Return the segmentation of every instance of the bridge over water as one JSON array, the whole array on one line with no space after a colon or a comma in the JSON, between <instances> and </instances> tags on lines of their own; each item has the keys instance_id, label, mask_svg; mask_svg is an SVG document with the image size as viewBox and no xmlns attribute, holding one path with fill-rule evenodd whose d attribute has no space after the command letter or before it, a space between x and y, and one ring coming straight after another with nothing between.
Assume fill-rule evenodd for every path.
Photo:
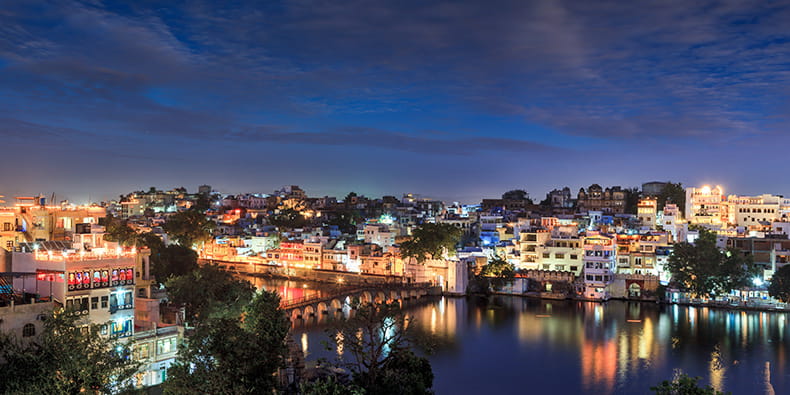
<instances>
[{"instance_id":1,"label":"bridge over water","mask_svg":"<svg viewBox=\"0 0 790 395\"><path fill-rule=\"evenodd\" d=\"M316 295L300 298L281 301L281 307L292 321L299 319L311 317L322 314L331 314L342 311L344 307L353 308L355 299L362 303L385 303L397 302L402 303L408 300L415 300L430 294L432 285L428 283L407 283L391 284L378 284L361 287L351 287L338 290L329 294Z\"/></svg>"}]
</instances>

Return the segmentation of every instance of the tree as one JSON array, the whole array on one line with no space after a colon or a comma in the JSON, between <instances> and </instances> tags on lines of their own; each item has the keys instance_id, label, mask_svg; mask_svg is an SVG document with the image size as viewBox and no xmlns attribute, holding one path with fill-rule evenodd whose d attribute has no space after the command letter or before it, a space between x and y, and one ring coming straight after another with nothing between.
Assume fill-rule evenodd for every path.
<instances>
[{"instance_id":1,"label":"tree","mask_svg":"<svg viewBox=\"0 0 790 395\"><path fill-rule=\"evenodd\" d=\"M168 218L163 227L170 237L179 244L186 247L191 247L196 243L207 241L211 239L212 232L216 225L213 221L208 220L204 214L197 210L192 209L173 214Z\"/></svg>"},{"instance_id":2,"label":"tree","mask_svg":"<svg viewBox=\"0 0 790 395\"><path fill-rule=\"evenodd\" d=\"M508 200L527 201L532 205L532 200L528 196L528 192L520 189L511 190L504 193L501 197L504 200Z\"/></svg>"},{"instance_id":3,"label":"tree","mask_svg":"<svg viewBox=\"0 0 790 395\"><path fill-rule=\"evenodd\" d=\"M338 322L331 330L330 338L338 347L342 347L352 358L343 364L352 372L353 383L371 394L430 394L433 381L433 373L428 360L411 352L413 341L410 330L409 320L396 303L384 304L366 304L358 305L354 315L350 318Z\"/></svg>"},{"instance_id":4,"label":"tree","mask_svg":"<svg viewBox=\"0 0 790 395\"><path fill-rule=\"evenodd\" d=\"M482 282L481 286L486 290L490 287L498 291L508 283L512 283L515 277L515 266L499 256L495 256L484 266L483 266L478 277Z\"/></svg>"},{"instance_id":5,"label":"tree","mask_svg":"<svg viewBox=\"0 0 790 395\"><path fill-rule=\"evenodd\" d=\"M734 289L748 286L753 278L758 272L757 267L753 264L751 256L744 256L738 249L730 248L721 251L716 245L716 234L701 228L699 236L694 244L684 242L676 244L674 249L665 268L672 274L672 281L697 296L706 297L713 295L723 295Z\"/></svg>"},{"instance_id":6,"label":"tree","mask_svg":"<svg viewBox=\"0 0 790 395\"><path fill-rule=\"evenodd\" d=\"M47 317L44 323L44 329L39 338L32 341L21 341L8 334L0 333L0 393L76 393L88 391L111 393L130 387L132 378L141 366L138 362L132 361L128 343L121 341L116 337L108 337L101 334L101 326L96 324L83 326L76 317L60 309Z\"/></svg>"},{"instance_id":7,"label":"tree","mask_svg":"<svg viewBox=\"0 0 790 395\"><path fill-rule=\"evenodd\" d=\"M440 258L446 253L454 253L455 247L462 235L462 231L454 226L449 224L438 224L426 223L421 225L413 231L412 239L403 242L400 246L401 256L405 258L413 258L421 263L428 259L436 259Z\"/></svg>"},{"instance_id":8,"label":"tree","mask_svg":"<svg viewBox=\"0 0 790 395\"><path fill-rule=\"evenodd\" d=\"M769 295L786 303L790 302L790 265L785 265L776 271L773 276L768 287Z\"/></svg>"},{"instance_id":9,"label":"tree","mask_svg":"<svg viewBox=\"0 0 790 395\"><path fill-rule=\"evenodd\" d=\"M333 216L325 223L328 225L333 225L337 226L341 232L348 234L354 234L357 228L357 224L365 220L363 218L358 211L350 209L342 209L335 212Z\"/></svg>"},{"instance_id":10,"label":"tree","mask_svg":"<svg viewBox=\"0 0 790 395\"><path fill-rule=\"evenodd\" d=\"M272 225L279 227L291 229L298 228L305 226L307 222L306 218L298 211L291 208L286 209L282 210L277 214L270 216L269 221Z\"/></svg>"},{"instance_id":11,"label":"tree","mask_svg":"<svg viewBox=\"0 0 790 395\"><path fill-rule=\"evenodd\" d=\"M104 240L112 242L117 242L121 245L130 247L138 244L138 233L128 225L127 221L122 220L111 215L109 215L104 219L105 227L105 231Z\"/></svg>"},{"instance_id":12,"label":"tree","mask_svg":"<svg viewBox=\"0 0 790 395\"><path fill-rule=\"evenodd\" d=\"M724 393L716 390L711 386L701 387L698 385L699 377L691 377L681 372L676 378L671 381L666 380L657 386L649 388L657 395L724 395Z\"/></svg>"},{"instance_id":13,"label":"tree","mask_svg":"<svg viewBox=\"0 0 790 395\"><path fill-rule=\"evenodd\" d=\"M673 183L668 181L660 194L659 194L657 203L658 205L658 210L663 210L666 204L676 204L681 212L685 212L685 207L686 193L681 183Z\"/></svg>"},{"instance_id":14,"label":"tree","mask_svg":"<svg viewBox=\"0 0 790 395\"><path fill-rule=\"evenodd\" d=\"M185 275L198 268L197 260L198 256L197 252L190 248L179 245L171 245L163 248L152 249L151 260L151 272L159 283L165 283L170 277L175 276L175 277Z\"/></svg>"},{"instance_id":15,"label":"tree","mask_svg":"<svg viewBox=\"0 0 790 395\"><path fill-rule=\"evenodd\" d=\"M242 310L250 301L254 293L254 287L247 281L237 279L230 273L221 269L214 265L204 265L187 274L176 277L172 277L166 281L166 286L170 300L174 303L185 307L187 320L195 325L199 325L209 319L222 317L227 318L239 316Z\"/></svg>"},{"instance_id":16,"label":"tree","mask_svg":"<svg viewBox=\"0 0 790 395\"><path fill-rule=\"evenodd\" d=\"M210 319L200 326L190 338L187 344L181 347L176 361L168 371L169 378L165 383L165 392L175 394L210 393L271 393L276 386L275 374L279 368L283 366L287 351L286 340L289 332L290 324L283 311L279 308L280 300L275 292L262 291L255 296L240 316Z\"/></svg>"},{"instance_id":17,"label":"tree","mask_svg":"<svg viewBox=\"0 0 790 395\"><path fill-rule=\"evenodd\" d=\"M640 198L640 192L638 187L624 189L626 201L625 202L624 212L627 214L637 214L638 205Z\"/></svg>"}]
</instances>

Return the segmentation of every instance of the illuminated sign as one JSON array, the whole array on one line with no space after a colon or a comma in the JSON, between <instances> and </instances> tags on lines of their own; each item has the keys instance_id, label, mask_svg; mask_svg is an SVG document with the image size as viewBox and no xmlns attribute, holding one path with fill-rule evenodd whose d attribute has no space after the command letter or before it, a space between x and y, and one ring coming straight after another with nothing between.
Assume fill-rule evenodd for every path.
<instances>
[{"instance_id":1,"label":"illuminated sign","mask_svg":"<svg viewBox=\"0 0 790 395\"><path fill-rule=\"evenodd\" d=\"M80 271L78 272L72 272L68 273L68 289L70 290L87 289L91 288L91 276L89 271Z\"/></svg>"},{"instance_id":2,"label":"illuminated sign","mask_svg":"<svg viewBox=\"0 0 790 395\"><path fill-rule=\"evenodd\" d=\"M111 286L126 285L130 285L134 283L134 272L133 268L118 268L116 269L97 269L90 271L69 272L67 276L68 278L68 288L70 291L84 289L90 289L103 288Z\"/></svg>"}]
</instances>

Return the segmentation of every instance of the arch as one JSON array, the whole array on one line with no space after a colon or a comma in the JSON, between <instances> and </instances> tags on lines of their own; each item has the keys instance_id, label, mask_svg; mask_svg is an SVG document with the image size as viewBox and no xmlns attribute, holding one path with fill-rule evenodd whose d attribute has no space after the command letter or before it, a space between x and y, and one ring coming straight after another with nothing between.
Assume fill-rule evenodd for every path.
<instances>
[{"instance_id":1,"label":"arch","mask_svg":"<svg viewBox=\"0 0 790 395\"><path fill-rule=\"evenodd\" d=\"M374 302L374 298L373 297L369 291L364 291L359 295L360 303L364 304L368 303L372 303Z\"/></svg>"},{"instance_id":2,"label":"arch","mask_svg":"<svg viewBox=\"0 0 790 395\"><path fill-rule=\"evenodd\" d=\"M304 317L310 317L315 316L315 308L311 305L309 305L304 307L304 312L303 310Z\"/></svg>"},{"instance_id":3,"label":"arch","mask_svg":"<svg viewBox=\"0 0 790 395\"><path fill-rule=\"evenodd\" d=\"M343 306L343 303L338 299L332 299L330 303L330 306L333 312L341 311Z\"/></svg>"},{"instance_id":4,"label":"arch","mask_svg":"<svg viewBox=\"0 0 790 395\"><path fill-rule=\"evenodd\" d=\"M291 310L291 320L294 321L295 321L302 318L302 313L300 309L298 308L293 308L295 309Z\"/></svg>"},{"instance_id":5,"label":"arch","mask_svg":"<svg viewBox=\"0 0 790 395\"><path fill-rule=\"evenodd\" d=\"M379 290L376 294L375 299L374 298L375 303L384 303L387 301L387 297L384 292L380 291Z\"/></svg>"},{"instance_id":6,"label":"arch","mask_svg":"<svg viewBox=\"0 0 790 395\"><path fill-rule=\"evenodd\" d=\"M401 300L402 299L407 299L411 296L409 296L409 291L404 289L400 291Z\"/></svg>"},{"instance_id":7,"label":"arch","mask_svg":"<svg viewBox=\"0 0 790 395\"><path fill-rule=\"evenodd\" d=\"M418 298L418 294L417 290L410 290L409 293L409 297L412 298Z\"/></svg>"},{"instance_id":8,"label":"arch","mask_svg":"<svg viewBox=\"0 0 790 395\"><path fill-rule=\"evenodd\" d=\"M390 290L392 291L389 291L389 299L390 301L394 301L400 299L400 296L398 292L394 290Z\"/></svg>"},{"instance_id":9,"label":"arch","mask_svg":"<svg viewBox=\"0 0 790 395\"><path fill-rule=\"evenodd\" d=\"M634 297L638 298L641 297L641 287L638 283L634 282L633 284L632 282L628 288L628 291L629 297Z\"/></svg>"},{"instance_id":10,"label":"arch","mask_svg":"<svg viewBox=\"0 0 790 395\"><path fill-rule=\"evenodd\" d=\"M317 306L317 310L319 314L327 314L329 313L328 308L328 304L327 306L326 302L319 302Z\"/></svg>"}]
</instances>

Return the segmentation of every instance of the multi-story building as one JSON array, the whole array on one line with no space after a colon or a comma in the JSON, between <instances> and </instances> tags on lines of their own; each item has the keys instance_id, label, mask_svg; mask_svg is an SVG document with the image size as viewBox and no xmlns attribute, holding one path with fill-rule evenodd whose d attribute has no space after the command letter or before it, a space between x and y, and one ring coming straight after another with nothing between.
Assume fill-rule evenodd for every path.
<instances>
[{"instance_id":1,"label":"multi-story building","mask_svg":"<svg viewBox=\"0 0 790 395\"><path fill-rule=\"evenodd\" d=\"M281 242L279 247L267 251L266 257L269 262L286 267L295 267L302 268L306 267L304 260L304 243L300 242Z\"/></svg>"},{"instance_id":2,"label":"multi-story building","mask_svg":"<svg viewBox=\"0 0 790 395\"><path fill-rule=\"evenodd\" d=\"M395 242L396 232L392 231L388 225L379 223L370 223L365 225L363 231L363 239L365 243L372 243L381 246L384 252L389 250Z\"/></svg>"},{"instance_id":3,"label":"multi-story building","mask_svg":"<svg viewBox=\"0 0 790 395\"><path fill-rule=\"evenodd\" d=\"M692 187L686 188L686 211L685 216L688 221L693 224L704 224L719 225L726 224L728 220L728 214L726 198L723 194L723 189L719 186L711 187L707 185L700 188Z\"/></svg>"},{"instance_id":4,"label":"multi-story building","mask_svg":"<svg viewBox=\"0 0 790 395\"><path fill-rule=\"evenodd\" d=\"M583 241L576 230L572 232L561 232L556 229L550 233L550 238L542 244L538 245L536 249L538 260L537 268L541 270L548 270L570 272L577 276L581 275L583 266L583 256L584 254Z\"/></svg>"},{"instance_id":5,"label":"multi-story building","mask_svg":"<svg viewBox=\"0 0 790 395\"><path fill-rule=\"evenodd\" d=\"M17 197L17 203L13 206L0 209L0 248L12 250L21 243L54 240L71 241L78 224L98 224L106 215L105 208L97 206L77 206L66 203L56 206L47 206L43 197L37 197Z\"/></svg>"},{"instance_id":6,"label":"multi-story building","mask_svg":"<svg viewBox=\"0 0 790 395\"><path fill-rule=\"evenodd\" d=\"M641 222L643 226L653 229L656 227L657 215L657 200L654 198L644 198L639 201L637 208L637 219Z\"/></svg>"},{"instance_id":7,"label":"multi-story building","mask_svg":"<svg viewBox=\"0 0 790 395\"><path fill-rule=\"evenodd\" d=\"M542 229L534 229L528 230L524 229L519 232L519 241L518 245L519 249L520 263L516 266L520 269L527 270L531 269L536 270L541 268L540 261L542 258L542 254L538 250L539 246L543 246L550 239L551 235L549 231Z\"/></svg>"},{"instance_id":8,"label":"multi-story building","mask_svg":"<svg viewBox=\"0 0 790 395\"><path fill-rule=\"evenodd\" d=\"M728 223L735 226L754 227L768 226L768 223L776 221L782 217L781 203L784 199L780 196L766 194L758 196L747 196L729 195L727 198L728 218Z\"/></svg>"},{"instance_id":9,"label":"multi-story building","mask_svg":"<svg viewBox=\"0 0 790 395\"><path fill-rule=\"evenodd\" d=\"M579 212L590 211L600 211L606 214L623 214L625 211L625 207L628 193L619 186L604 189L599 184L593 184L585 190L584 187L580 189L577 196L577 209Z\"/></svg>"},{"instance_id":10,"label":"multi-story building","mask_svg":"<svg viewBox=\"0 0 790 395\"><path fill-rule=\"evenodd\" d=\"M614 237L594 231L588 231L584 239L584 254L583 261L584 267L583 272L584 276L583 280L584 286L583 297L588 299L597 300L605 300L609 299L609 292L606 287L614 280L616 255L615 250L615 241Z\"/></svg>"},{"instance_id":11,"label":"multi-story building","mask_svg":"<svg viewBox=\"0 0 790 395\"><path fill-rule=\"evenodd\" d=\"M663 192L668 183L664 182L652 181L654 182L647 182L642 184L642 197L659 197Z\"/></svg>"}]
</instances>

